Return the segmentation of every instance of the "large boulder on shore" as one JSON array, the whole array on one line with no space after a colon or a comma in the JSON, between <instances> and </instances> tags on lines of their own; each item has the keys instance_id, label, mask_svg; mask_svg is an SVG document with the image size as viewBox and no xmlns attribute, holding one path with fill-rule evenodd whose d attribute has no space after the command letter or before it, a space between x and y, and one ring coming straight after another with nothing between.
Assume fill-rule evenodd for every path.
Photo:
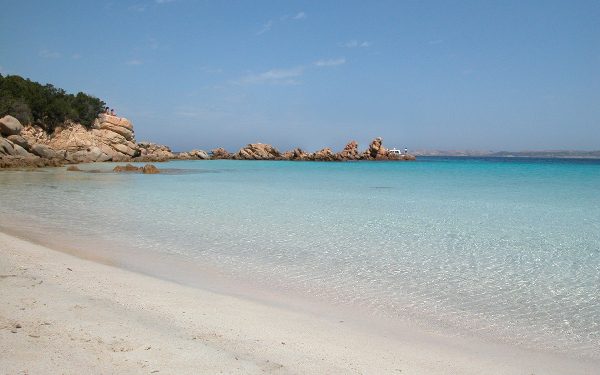
<instances>
[{"instance_id":1,"label":"large boulder on shore","mask_svg":"<svg viewBox=\"0 0 600 375\"><path fill-rule=\"evenodd\" d=\"M34 156L21 146L13 142L9 139L0 137L0 157L11 156L27 158Z\"/></svg>"},{"instance_id":2,"label":"large boulder on shore","mask_svg":"<svg viewBox=\"0 0 600 375\"><path fill-rule=\"evenodd\" d=\"M14 144L7 139L0 137L0 155L14 155Z\"/></svg>"},{"instance_id":3,"label":"large boulder on shore","mask_svg":"<svg viewBox=\"0 0 600 375\"><path fill-rule=\"evenodd\" d=\"M127 141L131 141L135 142L133 127L130 121L125 118L103 114L102 113L94 123L94 128L108 130L118 134L124 137Z\"/></svg>"},{"instance_id":4,"label":"large boulder on shore","mask_svg":"<svg viewBox=\"0 0 600 375\"><path fill-rule=\"evenodd\" d=\"M52 148L46 145L42 144L34 144L31 148L32 153L42 158L49 159L53 159L60 158L61 155L56 151Z\"/></svg>"},{"instance_id":5,"label":"large boulder on shore","mask_svg":"<svg viewBox=\"0 0 600 375\"><path fill-rule=\"evenodd\" d=\"M13 144L18 145L27 150L31 147L30 146L27 140L21 136L19 135L11 135L6 138L13 143Z\"/></svg>"},{"instance_id":6,"label":"large boulder on shore","mask_svg":"<svg viewBox=\"0 0 600 375\"><path fill-rule=\"evenodd\" d=\"M25 157L21 156L15 156L1 155L0 153L0 168L29 168L52 167L56 167L62 165L61 161L57 159L49 159L41 158L37 156L31 154Z\"/></svg>"},{"instance_id":7,"label":"large boulder on shore","mask_svg":"<svg viewBox=\"0 0 600 375\"><path fill-rule=\"evenodd\" d=\"M249 144L240 150L232 156L233 159L240 160L273 160L281 158L281 154L277 149L272 146L268 144L256 143Z\"/></svg>"},{"instance_id":8,"label":"large boulder on shore","mask_svg":"<svg viewBox=\"0 0 600 375\"><path fill-rule=\"evenodd\" d=\"M67 153L66 159L71 162L85 163L96 162L103 162L108 161L113 158L104 152L100 148L95 146L92 146L84 150L77 151L73 153Z\"/></svg>"},{"instance_id":9,"label":"large boulder on shore","mask_svg":"<svg viewBox=\"0 0 600 375\"><path fill-rule=\"evenodd\" d=\"M12 116L6 115L0 119L0 134L4 136L16 135L20 134L21 130L23 129L23 125L19 121L19 120Z\"/></svg>"},{"instance_id":10,"label":"large boulder on shore","mask_svg":"<svg viewBox=\"0 0 600 375\"><path fill-rule=\"evenodd\" d=\"M21 133L22 138L33 148L36 144L46 146L57 152L59 157L62 155L70 162L114 161L127 161L140 154L139 147L135 142L112 130L96 128L89 129L80 124L72 123L67 123L62 126L56 128L53 133L47 134L42 128L35 126L26 126ZM121 119L122 123L131 124L125 119Z\"/></svg>"}]
</instances>

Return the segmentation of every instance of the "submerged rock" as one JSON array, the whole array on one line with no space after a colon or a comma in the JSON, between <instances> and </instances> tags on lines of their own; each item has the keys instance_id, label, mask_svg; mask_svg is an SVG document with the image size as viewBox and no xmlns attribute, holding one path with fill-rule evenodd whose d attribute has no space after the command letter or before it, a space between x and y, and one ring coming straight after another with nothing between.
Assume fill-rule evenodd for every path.
<instances>
[{"instance_id":1,"label":"submerged rock","mask_svg":"<svg viewBox=\"0 0 600 375\"><path fill-rule=\"evenodd\" d=\"M153 165L152 164L148 164L143 167L142 168L142 173L147 174L156 174L160 173L159 169Z\"/></svg>"},{"instance_id":2,"label":"submerged rock","mask_svg":"<svg viewBox=\"0 0 600 375\"><path fill-rule=\"evenodd\" d=\"M151 164L147 164L142 167L137 167L131 164L127 164L124 166L117 166L112 170L115 172L126 172L133 173L154 174L158 174L161 172L158 168Z\"/></svg>"},{"instance_id":3,"label":"submerged rock","mask_svg":"<svg viewBox=\"0 0 600 375\"><path fill-rule=\"evenodd\" d=\"M113 168L113 171L116 172L138 172L140 169L140 167L137 167L131 164L127 164L124 166L117 166Z\"/></svg>"}]
</instances>

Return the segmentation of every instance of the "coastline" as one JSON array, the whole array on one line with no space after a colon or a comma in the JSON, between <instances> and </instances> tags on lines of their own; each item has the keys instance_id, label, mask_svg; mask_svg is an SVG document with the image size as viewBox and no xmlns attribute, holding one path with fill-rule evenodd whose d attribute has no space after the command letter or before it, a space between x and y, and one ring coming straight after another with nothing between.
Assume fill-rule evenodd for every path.
<instances>
[{"instance_id":1,"label":"coastline","mask_svg":"<svg viewBox=\"0 0 600 375\"><path fill-rule=\"evenodd\" d=\"M394 335L370 329L339 318L325 317L182 285L84 259L17 238L0 231L0 281L2 285L0 344L0 367L9 373L29 372L36 373L79 372L83 367L98 372L135 373L217 373L348 373L471 374L592 374L597 363L479 341L475 338L451 337L409 329Z\"/></svg>"}]
</instances>

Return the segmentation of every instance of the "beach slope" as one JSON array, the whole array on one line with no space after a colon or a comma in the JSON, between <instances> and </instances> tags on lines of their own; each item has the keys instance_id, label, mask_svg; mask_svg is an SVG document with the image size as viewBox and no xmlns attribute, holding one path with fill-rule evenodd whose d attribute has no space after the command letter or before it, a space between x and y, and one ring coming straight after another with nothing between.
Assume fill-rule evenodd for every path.
<instances>
[{"instance_id":1,"label":"beach slope","mask_svg":"<svg viewBox=\"0 0 600 375\"><path fill-rule=\"evenodd\" d=\"M408 333L403 337L386 337L339 320L321 317L193 288L82 259L0 233L0 369L6 374L105 373L125 374L138 373L181 374L214 373L306 373L346 374L350 373L397 374L530 374L592 373L592 364L474 343L465 340Z\"/></svg>"}]
</instances>

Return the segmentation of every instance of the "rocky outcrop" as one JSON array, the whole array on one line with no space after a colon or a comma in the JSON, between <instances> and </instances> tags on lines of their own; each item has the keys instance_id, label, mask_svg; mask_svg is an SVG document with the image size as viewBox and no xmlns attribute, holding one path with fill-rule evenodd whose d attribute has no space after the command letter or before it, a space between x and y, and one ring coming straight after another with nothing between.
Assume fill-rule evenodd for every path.
<instances>
[{"instance_id":1,"label":"rocky outcrop","mask_svg":"<svg viewBox=\"0 0 600 375\"><path fill-rule=\"evenodd\" d=\"M326 147L310 155L309 156L309 160L318 161L337 161L338 159L337 157L330 148Z\"/></svg>"},{"instance_id":2,"label":"rocky outcrop","mask_svg":"<svg viewBox=\"0 0 600 375\"><path fill-rule=\"evenodd\" d=\"M84 150L77 151L68 155L68 160L71 162L82 163L99 162L103 162L107 161L112 160L112 157L102 151L99 147L92 146Z\"/></svg>"},{"instance_id":3,"label":"rocky outcrop","mask_svg":"<svg viewBox=\"0 0 600 375\"><path fill-rule=\"evenodd\" d=\"M0 119L0 134L4 136L17 135L20 133L23 127L19 120L12 116L6 115Z\"/></svg>"},{"instance_id":4,"label":"rocky outcrop","mask_svg":"<svg viewBox=\"0 0 600 375\"><path fill-rule=\"evenodd\" d=\"M42 158L51 159L57 159L61 158L62 155L49 146L42 144L34 144L31 148L32 153Z\"/></svg>"},{"instance_id":5,"label":"rocky outcrop","mask_svg":"<svg viewBox=\"0 0 600 375\"><path fill-rule=\"evenodd\" d=\"M19 145L14 143L7 139L0 137L0 156L13 156L28 157L33 156L29 152Z\"/></svg>"},{"instance_id":6,"label":"rocky outcrop","mask_svg":"<svg viewBox=\"0 0 600 375\"><path fill-rule=\"evenodd\" d=\"M283 160L307 160L309 156L309 154L304 151L300 148L296 148L296 149L288 151L287 151L281 155L283 156L281 156Z\"/></svg>"},{"instance_id":7,"label":"rocky outcrop","mask_svg":"<svg viewBox=\"0 0 600 375\"><path fill-rule=\"evenodd\" d=\"M230 159L232 155L223 148L218 148L211 150L211 159Z\"/></svg>"},{"instance_id":8,"label":"rocky outcrop","mask_svg":"<svg viewBox=\"0 0 600 375\"><path fill-rule=\"evenodd\" d=\"M240 160L273 160L280 159L281 155L279 151L271 145L267 144L258 143L249 144L240 150L232 156L233 159Z\"/></svg>"},{"instance_id":9,"label":"rocky outcrop","mask_svg":"<svg viewBox=\"0 0 600 375\"><path fill-rule=\"evenodd\" d=\"M101 115L94 125L92 129L87 129L82 124L68 123L61 127L57 127L53 133L49 135L41 128L36 126L26 126L21 133L22 138L32 147L36 144L46 146L59 153L63 153L64 159L69 162L126 161L140 155L140 150L133 137L133 130L128 133L119 130L132 128L131 123L126 119L113 116ZM108 127L115 128L112 130Z\"/></svg>"},{"instance_id":10,"label":"rocky outcrop","mask_svg":"<svg viewBox=\"0 0 600 375\"><path fill-rule=\"evenodd\" d=\"M11 135L6 138L6 139L12 142L13 144L18 145L25 149L25 150L29 150L30 148L30 146L26 139L19 135Z\"/></svg>"},{"instance_id":11,"label":"rocky outcrop","mask_svg":"<svg viewBox=\"0 0 600 375\"><path fill-rule=\"evenodd\" d=\"M389 153L388 151L388 155L387 155L389 160L397 160L412 161L416 160L416 157L414 155L408 154L401 154Z\"/></svg>"},{"instance_id":12,"label":"rocky outcrop","mask_svg":"<svg viewBox=\"0 0 600 375\"><path fill-rule=\"evenodd\" d=\"M356 141L352 140L346 145L342 151L337 154L339 160L358 160L362 157L361 156L358 150L358 144Z\"/></svg>"},{"instance_id":13,"label":"rocky outcrop","mask_svg":"<svg viewBox=\"0 0 600 375\"><path fill-rule=\"evenodd\" d=\"M388 159L387 150L383 146L383 141L381 137L377 137L370 144L368 149L363 152L362 158L366 160L383 160Z\"/></svg>"},{"instance_id":14,"label":"rocky outcrop","mask_svg":"<svg viewBox=\"0 0 600 375\"><path fill-rule=\"evenodd\" d=\"M167 146L149 142L139 142L138 145L140 153L138 157L134 161L142 161L146 162L150 161L155 162L161 162L170 160L175 158L175 156L169 147Z\"/></svg>"},{"instance_id":15,"label":"rocky outcrop","mask_svg":"<svg viewBox=\"0 0 600 375\"><path fill-rule=\"evenodd\" d=\"M15 156L1 155L0 153L0 168L30 168L53 167L57 167L63 165L63 162L57 159L46 159L33 155L25 157L21 156Z\"/></svg>"},{"instance_id":16,"label":"rocky outcrop","mask_svg":"<svg viewBox=\"0 0 600 375\"><path fill-rule=\"evenodd\" d=\"M196 150L174 154L169 147L149 142L136 143L132 122L124 118L101 114L90 129L80 124L68 122L57 128L50 134L40 127L33 125L22 126L17 119L11 116L5 116L0 119L0 150L1 166L34 166L59 165L63 163L79 163L111 161L116 162L160 162L175 159L191 160L222 159L251 160L302 160L325 161L382 160L415 160L414 155L390 153L384 148L382 138L375 138L363 153L359 153L357 141L351 141L337 154L327 147L313 153L307 153L299 148L281 154L276 148L268 144L256 143L249 144L232 155L223 148L213 149L210 154L202 150ZM149 166L148 173L153 173Z\"/></svg>"},{"instance_id":17,"label":"rocky outcrop","mask_svg":"<svg viewBox=\"0 0 600 375\"><path fill-rule=\"evenodd\" d=\"M102 113L94 123L94 128L108 130L118 134L125 138L127 141L131 141L135 142L133 127L130 121L125 118L103 114Z\"/></svg>"},{"instance_id":18,"label":"rocky outcrop","mask_svg":"<svg viewBox=\"0 0 600 375\"><path fill-rule=\"evenodd\" d=\"M207 152L202 150L195 149L188 152L182 152L177 155L177 159L186 160L206 160L210 159L210 157Z\"/></svg>"}]
</instances>

